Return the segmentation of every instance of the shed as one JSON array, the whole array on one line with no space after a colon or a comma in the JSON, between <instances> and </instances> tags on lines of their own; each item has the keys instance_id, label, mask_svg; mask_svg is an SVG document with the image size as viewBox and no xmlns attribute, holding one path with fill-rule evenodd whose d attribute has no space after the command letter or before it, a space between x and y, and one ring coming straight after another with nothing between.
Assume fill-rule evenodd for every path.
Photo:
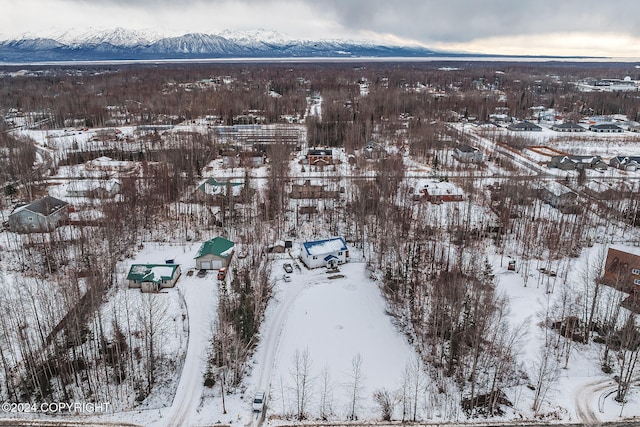
<instances>
[{"instance_id":1,"label":"shed","mask_svg":"<svg viewBox=\"0 0 640 427\"><path fill-rule=\"evenodd\" d=\"M215 238L203 243L195 257L196 263L196 267L199 269L211 270L229 267L228 266L234 253L234 243L222 237L217 237Z\"/></svg>"}]
</instances>

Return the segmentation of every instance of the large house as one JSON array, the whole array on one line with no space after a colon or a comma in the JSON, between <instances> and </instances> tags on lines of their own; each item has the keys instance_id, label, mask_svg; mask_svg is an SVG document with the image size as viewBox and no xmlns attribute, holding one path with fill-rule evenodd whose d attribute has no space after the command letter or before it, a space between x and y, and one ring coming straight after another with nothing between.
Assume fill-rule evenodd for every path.
<instances>
[{"instance_id":1,"label":"large house","mask_svg":"<svg viewBox=\"0 0 640 427\"><path fill-rule=\"evenodd\" d=\"M139 288L143 292L157 292L164 288L169 288L174 287L181 273L180 265L176 264L133 264L130 269L126 279L128 283L129 288Z\"/></svg>"},{"instance_id":2,"label":"large house","mask_svg":"<svg viewBox=\"0 0 640 427\"><path fill-rule=\"evenodd\" d=\"M332 165L334 162L333 155L333 151L330 149L312 149L307 152L307 161L309 165L314 166L321 166Z\"/></svg>"},{"instance_id":3,"label":"large house","mask_svg":"<svg viewBox=\"0 0 640 427\"><path fill-rule=\"evenodd\" d=\"M585 128L575 123L571 122L566 122L568 123L555 124L551 126L551 129L557 132L585 132L586 130Z\"/></svg>"},{"instance_id":4,"label":"large house","mask_svg":"<svg viewBox=\"0 0 640 427\"><path fill-rule=\"evenodd\" d=\"M564 213L577 213L581 211L581 207L578 203L578 194L568 188L554 181L548 181L543 183L539 191L539 197L545 202Z\"/></svg>"},{"instance_id":5,"label":"large house","mask_svg":"<svg viewBox=\"0 0 640 427\"><path fill-rule=\"evenodd\" d=\"M450 202L463 201L463 193L461 189L453 184L445 181L439 182L434 181L427 184L421 189L422 195L426 200L433 203Z\"/></svg>"},{"instance_id":6,"label":"large house","mask_svg":"<svg viewBox=\"0 0 640 427\"><path fill-rule=\"evenodd\" d=\"M603 278L603 282L607 285L624 292L629 293L636 302L640 302L640 248L634 247L616 245L609 248L605 264L605 269Z\"/></svg>"},{"instance_id":7,"label":"large house","mask_svg":"<svg viewBox=\"0 0 640 427\"><path fill-rule=\"evenodd\" d=\"M346 263L349 258L349 251L342 236L329 239L304 242L300 257L303 263L309 268L328 267L333 268L340 264Z\"/></svg>"},{"instance_id":8,"label":"large house","mask_svg":"<svg viewBox=\"0 0 640 427\"><path fill-rule=\"evenodd\" d=\"M598 156L586 156L564 155L558 155L552 157L548 164L548 168L557 168L563 170L570 170L591 169L606 170L608 167L607 163L603 161L602 157Z\"/></svg>"},{"instance_id":9,"label":"large house","mask_svg":"<svg viewBox=\"0 0 640 427\"><path fill-rule=\"evenodd\" d=\"M455 148L452 157L456 159L461 162L467 162L478 163L483 162L484 158L484 153L477 148L467 145L460 145Z\"/></svg>"},{"instance_id":10,"label":"large house","mask_svg":"<svg viewBox=\"0 0 640 427\"><path fill-rule=\"evenodd\" d=\"M507 126L508 129L514 131L542 131L541 127L533 123L529 122L521 122L519 123L513 123Z\"/></svg>"},{"instance_id":11,"label":"large house","mask_svg":"<svg viewBox=\"0 0 640 427\"><path fill-rule=\"evenodd\" d=\"M217 237L215 238L203 243L195 257L197 269L214 270L228 267L234 253L234 244L233 242L221 237Z\"/></svg>"},{"instance_id":12,"label":"large house","mask_svg":"<svg viewBox=\"0 0 640 427\"><path fill-rule=\"evenodd\" d=\"M325 189L323 185L313 184L312 185L311 180L307 180L302 184L292 184L292 189L290 194L290 198L295 199L311 199L334 198L338 196L338 190L329 190Z\"/></svg>"},{"instance_id":13,"label":"large house","mask_svg":"<svg viewBox=\"0 0 640 427\"><path fill-rule=\"evenodd\" d=\"M66 187L66 195L70 197L104 198L111 198L120 192L121 184L117 179L100 180L98 179L88 179L86 180L76 180L70 181Z\"/></svg>"},{"instance_id":14,"label":"large house","mask_svg":"<svg viewBox=\"0 0 640 427\"><path fill-rule=\"evenodd\" d=\"M8 219L9 229L14 232L23 233L45 232L52 231L68 219L69 209L69 203L50 196L46 196L29 204L18 207L9 215Z\"/></svg>"},{"instance_id":15,"label":"large house","mask_svg":"<svg viewBox=\"0 0 640 427\"><path fill-rule=\"evenodd\" d=\"M602 133L621 133L625 131L620 127L614 124L610 123L606 123L604 124L598 124L589 126L589 130L593 132Z\"/></svg>"},{"instance_id":16,"label":"large house","mask_svg":"<svg viewBox=\"0 0 640 427\"><path fill-rule=\"evenodd\" d=\"M611 159L609 163L610 166L619 169L627 171L635 171L640 169L640 157L628 156L616 156Z\"/></svg>"}]
</instances>

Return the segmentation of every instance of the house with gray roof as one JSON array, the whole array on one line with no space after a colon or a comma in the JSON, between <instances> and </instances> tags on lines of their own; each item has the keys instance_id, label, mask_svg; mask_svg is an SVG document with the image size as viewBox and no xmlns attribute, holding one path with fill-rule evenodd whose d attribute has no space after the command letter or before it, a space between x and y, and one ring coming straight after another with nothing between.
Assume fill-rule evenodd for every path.
<instances>
[{"instance_id":1,"label":"house with gray roof","mask_svg":"<svg viewBox=\"0 0 640 427\"><path fill-rule=\"evenodd\" d=\"M614 124L610 123L605 123L603 124L598 124L589 126L589 130L593 132L600 133L621 133L625 131L620 127Z\"/></svg>"},{"instance_id":2,"label":"house with gray roof","mask_svg":"<svg viewBox=\"0 0 640 427\"><path fill-rule=\"evenodd\" d=\"M548 168L557 168L563 170L571 170L590 169L605 170L608 168L607 163L603 161L601 156L587 156L565 155L558 155L552 157L548 164Z\"/></svg>"},{"instance_id":3,"label":"house with gray roof","mask_svg":"<svg viewBox=\"0 0 640 427\"><path fill-rule=\"evenodd\" d=\"M19 233L35 233L52 231L68 220L69 205L66 201L60 200L50 196L46 196L29 204L17 207L9 216L8 221L10 230Z\"/></svg>"},{"instance_id":4,"label":"house with gray roof","mask_svg":"<svg viewBox=\"0 0 640 427\"><path fill-rule=\"evenodd\" d=\"M530 122L523 122L519 123L513 123L507 126L508 129L514 131L542 131L542 127Z\"/></svg>"},{"instance_id":5,"label":"house with gray roof","mask_svg":"<svg viewBox=\"0 0 640 427\"><path fill-rule=\"evenodd\" d=\"M585 132L586 130L585 128L575 123L570 122L566 122L568 123L555 124L551 126L551 129L557 132Z\"/></svg>"},{"instance_id":6,"label":"house with gray roof","mask_svg":"<svg viewBox=\"0 0 640 427\"><path fill-rule=\"evenodd\" d=\"M628 171L635 171L640 169L640 157L632 156L616 156L611 159L609 163L610 166L621 170Z\"/></svg>"},{"instance_id":7,"label":"house with gray roof","mask_svg":"<svg viewBox=\"0 0 640 427\"><path fill-rule=\"evenodd\" d=\"M452 157L461 162L481 163L484 159L484 153L477 148L467 145L458 145L454 150Z\"/></svg>"}]
</instances>

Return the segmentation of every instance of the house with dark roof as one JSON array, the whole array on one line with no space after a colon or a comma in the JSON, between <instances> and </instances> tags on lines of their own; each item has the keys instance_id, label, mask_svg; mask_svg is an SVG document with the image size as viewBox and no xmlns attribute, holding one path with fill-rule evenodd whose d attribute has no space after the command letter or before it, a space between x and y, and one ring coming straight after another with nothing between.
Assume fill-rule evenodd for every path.
<instances>
[{"instance_id":1,"label":"house with dark roof","mask_svg":"<svg viewBox=\"0 0 640 427\"><path fill-rule=\"evenodd\" d=\"M513 123L507 126L508 129L514 131L542 131L542 127L530 122L523 122L519 123Z\"/></svg>"},{"instance_id":2,"label":"house with dark roof","mask_svg":"<svg viewBox=\"0 0 640 427\"><path fill-rule=\"evenodd\" d=\"M195 257L196 263L196 268L207 270L217 270L223 268L227 268L231 260L234 253L234 243L231 241L221 237L217 237L215 238L203 243Z\"/></svg>"},{"instance_id":3,"label":"house with dark roof","mask_svg":"<svg viewBox=\"0 0 640 427\"><path fill-rule=\"evenodd\" d=\"M300 258L305 265L309 268L315 268L322 267L335 268L337 265L346 263L349 259L349 250L342 236L328 239L304 242L301 252Z\"/></svg>"},{"instance_id":4,"label":"house with dark roof","mask_svg":"<svg viewBox=\"0 0 640 427\"><path fill-rule=\"evenodd\" d=\"M174 287L181 273L180 265L176 264L133 264L130 269L126 279L128 284L129 288L139 288L143 292L159 292L161 289Z\"/></svg>"},{"instance_id":5,"label":"house with dark roof","mask_svg":"<svg viewBox=\"0 0 640 427\"><path fill-rule=\"evenodd\" d=\"M589 126L589 130L593 132L602 133L621 133L625 131L620 127L614 124L610 123L606 123L604 124L598 124Z\"/></svg>"},{"instance_id":6,"label":"house with dark roof","mask_svg":"<svg viewBox=\"0 0 640 427\"><path fill-rule=\"evenodd\" d=\"M332 149L312 149L307 152L307 161L309 165L314 166L321 166L332 165L334 162Z\"/></svg>"},{"instance_id":7,"label":"house with dark roof","mask_svg":"<svg viewBox=\"0 0 640 427\"><path fill-rule=\"evenodd\" d=\"M548 164L548 168L557 168L563 170L574 170L589 169L606 170L608 167L606 162L604 162L601 156L587 156L565 155L558 155L552 157Z\"/></svg>"},{"instance_id":8,"label":"house with dark roof","mask_svg":"<svg viewBox=\"0 0 640 427\"><path fill-rule=\"evenodd\" d=\"M630 171L635 171L640 169L640 157L630 156L616 156L611 159L609 163L610 166L621 170Z\"/></svg>"},{"instance_id":9,"label":"house with dark roof","mask_svg":"<svg viewBox=\"0 0 640 427\"><path fill-rule=\"evenodd\" d=\"M454 150L452 157L461 162L481 163L484 159L484 153L477 148L467 145L458 145Z\"/></svg>"},{"instance_id":10,"label":"house with dark roof","mask_svg":"<svg viewBox=\"0 0 640 427\"><path fill-rule=\"evenodd\" d=\"M551 129L557 132L585 132L586 130L585 128L575 123L570 122L566 122L568 123L555 124L551 126Z\"/></svg>"},{"instance_id":11,"label":"house with dark roof","mask_svg":"<svg viewBox=\"0 0 640 427\"><path fill-rule=\"evenodd\" d=\"M9 216L8 221L10 230L15 232L22 233L47 232L55 229L68 220L69 208L69 204L65 201L50 196L46 196L29 204L17 207Z\"/></svg>"}]
</instances>

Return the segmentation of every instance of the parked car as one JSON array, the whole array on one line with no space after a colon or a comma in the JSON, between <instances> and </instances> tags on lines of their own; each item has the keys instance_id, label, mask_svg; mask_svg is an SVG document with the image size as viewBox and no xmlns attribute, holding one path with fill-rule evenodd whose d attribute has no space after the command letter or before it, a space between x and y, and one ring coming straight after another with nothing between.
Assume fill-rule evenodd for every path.
<instances>
[{"instance_id":1,"label":"parked car","mask_svg":"<svg viewBox=\"0 0 640 427\"><path fill-rule=\"evenodd\" d=\"M206 276L207 272L208 271L204 269L200 269L197 273L196 276L201 278Z\"/></svg>"},{"instance_id":2,"label":"parked car","mask_svg":"<svg viewBox=\"0 0 640 427\"><path fill-rule=\"evenodd\" d=\"M283 269L284 269L286 273L291 273L293 272L293 268L291 264L290 263L286 263L283 265Z\"/></svg>"},{"instance_id":3,"label":"parked car","mask_svg":"<svg viewBox=\"0 0 640 427\"><path fill-rule=\"evenodd\" d=\"M290 282L291 280L291 276L288 274L284 274L283 276L283 280L286 282Z\"/></svg>"},{"instance_id":4,"label":"parked car","mask_svg":"<svg viewBox=\"0 0 640 427\"><path fill-rule=\"evenodd\" d=\"M226 268L221 268L218 270L217 279L220 280L224 280L226 276Z\"/></svg>"},{"instance_id":5,"label":"parked car","mask_svg":"<svg viewBox=\"0 0 640 427\"><path fill-rule=\"evenodd\" d=\"M266 393L263 391L257 391L254 397L253 403L252 406L254 412L262 412L264 409L265 405Z\"/></svg>"}]
</instances>

